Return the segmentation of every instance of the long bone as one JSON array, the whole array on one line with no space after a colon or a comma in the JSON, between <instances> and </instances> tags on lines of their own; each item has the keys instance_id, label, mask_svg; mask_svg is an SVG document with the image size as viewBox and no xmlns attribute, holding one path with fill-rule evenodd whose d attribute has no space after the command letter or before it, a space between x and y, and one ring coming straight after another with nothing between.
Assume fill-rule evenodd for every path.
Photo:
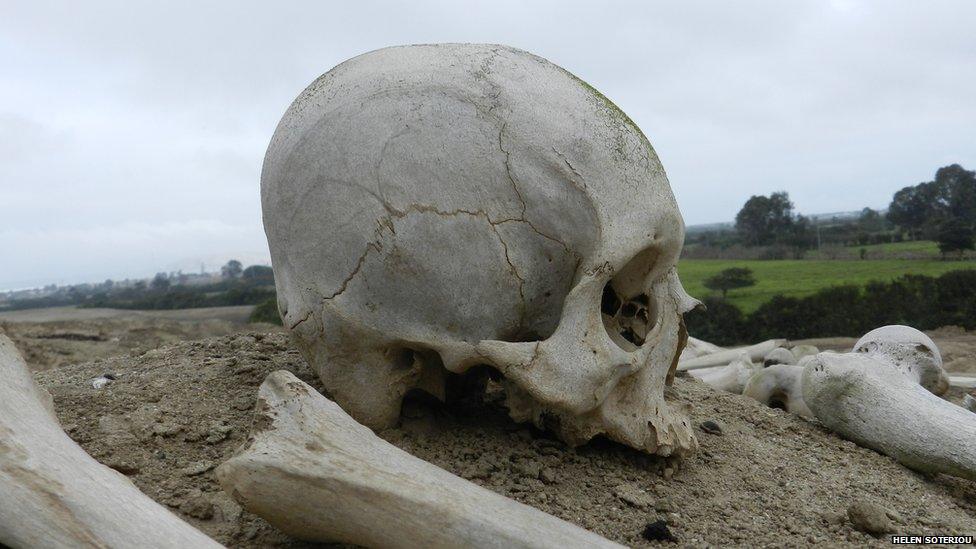
<instances>
[{"instance_id":1,"label":"long bone","mask_svg":"<svg viewBox=\"0 0 976 549\"><path fill-rule=\"evenodd\" d=\"M760 370L750 377L742 392L743 396L750 397L771 407L781 407L787 411L810 419L813 415L803 400L801 383L804 366L788 364L776 364Z\"/></svg>"},{"instance_id":2,"label":"long bone","mask_svg":"<svg viewBox=\"0 0 976 549\"><path fill-rule=\"evenodd\" d=\"M353 420L340 407L285 370L271 373L259 389L256 417L249 442L242 451L216 469L221 484L243 507L261 516L288 535L311 541L350 543L370 547L621 547L613 542L533 508L491 492L413 456L378 438L371 430Z\"/></svg>"},{"instance_id":3,"label":"long bone","mask_svg":"<svg viewBox=\"0 0 976 549\"><path fill-rule=\"evenodd\" d=\"M907 466L925 472L938 472L976 480L976 414L940 398L906 375L892 375L891 365L861 353L836 354L822 353L813 358L803 372L802 387L804 402L825 426L844 437L890 456Z\"/></svg>"},{"instance_id":4,"label":"long bone","mask_svg":"<svg viewBox=\"0 0 976 549\"><path fill-rule=\"evenodd\" d=\"M792 351L783 347L779 347L771 351L764 356L762 361L763 367L769 367L774 365L783 364L791 365L796 364L797 360Z\"/></svg>"},{"instance_id":5,"label":"long bone","mask_svg":"<svg viewBox=\"0 0 976 549\"><path fill-rule=\"evenodd\" d=\"M717 353L727 349L718 346L706 341L689 336L687 340L686 345L681 354L680 361L689 360L701 356Z\"/></svg>"},{"instance_id":6,"label":"long bone","mask_svg":"<svg viewBox=\"0 0 976 549\"><path fill-rule=\"evenodd\" d=\"M755 362L763 359L765 355L774 349L785 346L789 343L784 339L772 339L748 347L726 350L719 352L694 358L684 361L680 361L677 367L677 371L686 371L724 365L738 358L741 354L746 353L750 360Z\"/></svg>"},{"instance_id":7,"label":"long bone","mask_svg":"<svg viewBox=\"0 0 976 549\"><path fill-rule=\"evenodd\" d=\"M760 368L750 361L747 354L744 353L727 365L713 368L693 370L689 372L690 375L717 390L738 394L741 394L748 380Z\"/></svg>"},{"instance_id":8,"label":"long bone","mask_svg":"<svg viewBox=\"0 0 976 549\"><path fill-rule=\"evenodd\" d=\"M976 388L976 377L966 376L960 376L948 375L949 385L956 387L963 388Z\"/></svg>"},{"instance_id":9,"label":"long bone","mask_svg":"<svg viewBox=\"0 0 976 549\"><path fill-rule=\"evenodd\" d=\"M943 362L938 348L930 338L915 328L901 325L888 325L870 331L857 341L851 351L860 353L884 363L916 382L936 395L943 395L949 388L949 381L942 367Z\"/></svg>"},{"instance_id":10,"label":"long bone","mask_svg":"<svg viewBox=\"0 0 976 549\"><path fill-rule=\"evenodd\" d=\"M221 546L143 494L123 475L97 462L63 432L54 413L50 395L35 383L24 361L8 338L0 334L0 546L61 548L74 547L216 548Z\"/></svg>"}]
</instances>

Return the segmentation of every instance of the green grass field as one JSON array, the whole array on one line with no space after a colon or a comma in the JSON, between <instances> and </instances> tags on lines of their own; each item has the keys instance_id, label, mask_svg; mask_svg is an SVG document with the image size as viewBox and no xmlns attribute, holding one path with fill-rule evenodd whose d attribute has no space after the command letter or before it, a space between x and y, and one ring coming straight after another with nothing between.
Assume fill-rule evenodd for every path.
<instances>
[{"instance_id":1,"label":"green grass field","mask_svg":"<svg viewBox=\"0 0 976 549\"><path fill-rule=\"evenodd\" d=\"M858 249L863 248L870 252L895 253L920 253L929 254L936 257L940 255L939 249L936 242L928 240L920 240L916 241L909 241L860 246L854 246L851 248Z\"/></svg>"},{"instance_id":2,"label":"green grass field","mask_svg":"<svg viewBox=\"0 0 976 549\"><path fill-rule=\"evenodd\" d=\"M853 258L858 258L861 248L866 251L869 259L897 258L901 257L915 259L941 259L941 254L935 241L905 241L904 242L888 243L859 246L849 246L842 249L844 253L849 255ZM805 259L830 259L829 251L819 252L815 250L808 250Z\"/></svg>"},{"instance_id":3,"label":"green grass field","mask_svg":"<svg viewBox=\"0 0 976 549\"><path fill-rule=\"evenodd\" d=\"M685 259L678 263L678 272L685 288L693 297L702 298L713 293L702 285L705 279L725 269L733 267L745 267L751 269L757 282L756 286L729 291L728 300L745 312L752 312L776 294L782 294L793 297L802 297L827 287L847 284L862 285L873 280L887 281L906 274L937 276L952 270L976 268L976 261L900 260L784 260L771 261L751 260L719 260Z\"/></svg>"}]
</instances>

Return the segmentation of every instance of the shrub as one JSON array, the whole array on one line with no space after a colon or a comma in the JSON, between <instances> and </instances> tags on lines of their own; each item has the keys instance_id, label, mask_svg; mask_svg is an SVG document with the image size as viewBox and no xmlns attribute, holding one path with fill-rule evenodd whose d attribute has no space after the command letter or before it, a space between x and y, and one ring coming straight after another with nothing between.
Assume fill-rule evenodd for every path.
<instances>
[{"instance_id":1,"label":"shrub","mask_svg":"<svg viewBox=\"0 0 976 549\"><path fill-rule=\"evenodd\" d=\"M918 275L907 275L888 282L870 282L862 288L855 286L840 286L830 287L803 298L788 297L777 295L746 317L735 307L718 299L705 300L709 311L694 311L685 315L685 322L691 335L722 345L760 341L775 338L797 339L838 336L858 336L882 325L903 324L926 330L948 325L960 326L970 330L976 329L976 270L959 270L946 273L937 278Z\"/></svg>"},{"instance_id":2,"label":"shrub","mask_svg":"<svg viewBox=\"0 0 976 549\"><path fill-rule=\"evenodd\" d=\"M726 298L728 290L749 287L756 284L752 271L747 268L730 268L722 271L704 281L705 288L721 291L722 297Z\"/></svg>"},{"instance_id":3,"label":"shrub","mask_svg":"<svg viewBox=\"0 0 976 549\"><path fill-rule=\"evenodd\" d=\"M704 299L704 304L707 310L697 309L684 315L685 324L690 335L720 345L731 345L747 339L749 335L746 331L746 320L740 309L719 298L709 297Z\"/></svg>"},{"instance_id":4,"label":"shrub","mask_svg":"<svg viewBox=\"0 0 976 549\"><path fill-rule=\"evenodd\" d=\"M280 325L283 325L279 312L276 298L272 298L258 304L254 309L249 318L249 322L254 323L262 322Z\"/></svg>"}]
</instances>

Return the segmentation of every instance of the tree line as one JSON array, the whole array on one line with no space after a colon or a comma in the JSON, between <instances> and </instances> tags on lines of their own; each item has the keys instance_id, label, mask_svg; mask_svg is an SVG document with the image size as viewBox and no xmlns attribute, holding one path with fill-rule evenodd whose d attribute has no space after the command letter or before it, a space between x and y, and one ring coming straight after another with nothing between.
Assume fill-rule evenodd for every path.
<instances>
[{"instance_id":1,"label":"tree line","mask_svg":"<svg viewBox=\"0 0 976 549\"><path fill-rule=\"evenodd\" d=\"M936 241L943 255L973 250L976 245L976 172L967 170L957 163L938 169L933 180L906 187L895 193L886 213L865 207L855 219L815 220L797 213L787 192L774 192L768 196L758 195L751 196L736 215L733 231L709 231L689 235L686 243L721 248L741 247L768 249L763 259L802 258L807 251L825 244L838 244L850 246L923 239Z\"/></svg>"},{"instance_id":2,"label":"tree line","mask_svg":"<svg viewBox=\"0 0 976 549\"><path fill-rule=\"evenodd\" d=\"M203 284L181 284L177 276L159 273L147 284L143 280L130 287L100 291L86 297L76 305L85 308L106 308L152 310L161 310L260 304L275 296L274 275L271 267L255 265L245 268L238 260L230 260L222 267L220 281Z\"/></svg>"},{"instance_id":3,"label":"tree line","mask_svg":"<svg viewBox=\"0 0 976 549\"><path fill-rule=\"evenodd\" d=\"M976 172L967 170L956 163L939 169L936 173L934 180L907 187L895 192L886 217L915 239L923 238L937 241L943 254L974 249L976 230Z\"/></svg>"},{"instance_id":4,"label":"tree line","mask_svg":"<svg viewBox=\"0 0 976 549\"><path fill-rule=\"evenodd\" d=\"M864 333L878 326L893 324L908 324L923 330L952 325L974 330L976 325L976 270L957 270L935 277L907 275L888 282L874 281L863 286L843 285L824 289L806 297L798 298L777 295L750 314L745 314L737 307L717 297L703 299L708 311L696 310L686 314L684 318L689 332L699 338L721 345L731 345L783 337L793 339L839 336Z\"/></svg>"}]
</instances>

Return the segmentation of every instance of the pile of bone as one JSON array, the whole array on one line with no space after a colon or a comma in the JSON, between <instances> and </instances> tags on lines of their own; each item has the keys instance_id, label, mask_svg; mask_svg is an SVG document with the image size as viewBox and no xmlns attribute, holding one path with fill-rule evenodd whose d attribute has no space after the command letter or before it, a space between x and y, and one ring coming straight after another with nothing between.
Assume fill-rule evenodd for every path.
<instances>
[{"instance_id":1,"label":"pile of bone","mask_svg":"<svg viewBox=\"0 0 976 549\"><path fill-rule=\"evenodd\" d=\"M895 325L876 329L863 336L848 353L822 352L810 345L790 346L787 340L771 340L740 349L724 349L691 337L677 367L716 389L747 396L769 405L821 423L841 436L890 456L909 467L926 472L939 472L976 480L976 414L976 398L965 394L962 407L941 398L951 387L976 388L976 378L946 375L938 348L928 336L911 327Z\"/></svg>"}]
</instances>

